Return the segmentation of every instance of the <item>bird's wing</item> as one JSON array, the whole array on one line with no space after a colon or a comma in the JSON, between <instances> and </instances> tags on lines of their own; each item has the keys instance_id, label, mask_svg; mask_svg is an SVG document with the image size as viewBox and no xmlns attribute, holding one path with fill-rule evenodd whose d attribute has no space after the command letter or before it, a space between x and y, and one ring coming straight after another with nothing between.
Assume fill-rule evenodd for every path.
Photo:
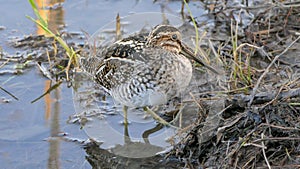
<instances>
[{"instance_id":1,"label":"bird's wing","mask_svg":"<svg viewBox=\"0 0 300 169\"><path fill-rule=\"evenodd\" d=\"M138 54L136 53L131 54L135 56L131 56L126 58L118 57L110 57L104 60L96 69L94 76L95 80L102 86L109 90L114 87L124 83L129 82L132 77L139 72L142 67L146 67L148 65L144 62L137 60L132 59L129 57L135 57Z\"/></svg>"},{"instance_id":2,"label":"bird's wing","mask_svg":"<svg viewBox=\"0 0 300 169\"><path fill-rule=\"evenodd\" d=\"M125 82L133 76L133 72L138 72L135 70L144 65L146 60L145 60L143 52L147 38L146 35L131 36L116 42L107 48L102 52L102 56L103 60L95 70L95 79L99 84L103 86L109 90L113 87Z\"/></svg>"},{"instance_id":3,"label":"bird's wing","mask_svg":"<svg viewBox=\"0 0 300 169\"><path fill-rule=\"evenodd\" d=\"M146 47L147 35L146 33L143 34L139 34L125 38L114 43L110 46L106 48L105 49L102 53L102 54L104 57L104 59L108 59L111 57L126 58L135 60L139 60L141 58L135 58L136 55L133 54L136 53L142 52L142 50Z\"/></svg>"}]
</instances>

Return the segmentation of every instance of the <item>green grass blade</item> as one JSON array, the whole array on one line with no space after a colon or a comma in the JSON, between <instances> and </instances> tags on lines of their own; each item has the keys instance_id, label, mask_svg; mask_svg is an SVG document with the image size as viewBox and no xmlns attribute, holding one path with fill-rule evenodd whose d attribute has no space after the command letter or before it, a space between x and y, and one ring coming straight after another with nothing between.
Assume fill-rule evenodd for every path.
<instances>
[{"instance_id":1,"label":"green grass blade","mask_svg":"<svg viewBox=\"0 0 300 169\"><path fill-rule=\"evenodd\" d=\"M196 42L195 55L197 54L199 43L199 37L198 28L195 20L194 19L194 18L187 2L185 1L187 0L184 0L184 3L192 20L194 28L195 28L196 40L195 39Z\"/></svg>"},{"instance_id":2,"label":"green grass blade","mask_svg":"<svg viewBox=\"0 0 300 169\"><path fill-rule=\"evenodd\" d=\"M33 9L36 16L41 23L44 27L48 27L48 25L47 21L43 18L41 16L38 11L38 9L36 5L34 0L28 0L32 8Z\"/></svg>"}]
</instances>

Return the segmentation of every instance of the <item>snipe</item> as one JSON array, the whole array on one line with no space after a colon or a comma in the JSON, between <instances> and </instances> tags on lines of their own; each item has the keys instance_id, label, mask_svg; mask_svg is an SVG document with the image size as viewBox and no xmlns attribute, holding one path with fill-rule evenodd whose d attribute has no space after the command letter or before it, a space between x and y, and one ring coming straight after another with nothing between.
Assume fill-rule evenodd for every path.
<instances>
[{"instance_id":1,"label":"snipe","mask_svg":"<svg viewBox=\"0 0 300 169\"><path fill-rule=\"evenodd\" d=\"M101 56L91 57L81 60L82 66L84 70L93 76L95 81L99 84L118 102L125 106L132 107L144 107L164 104L171 99L177 96L186 89L190 82L192 77L192 65L189 59L194 60L202 65L215 72L213 68L205 64L191 52L191 51L182 41L182 36L178 29L172 26L166 25L158 25L148 34L139 34L122 39L114 43L103 50Z\"/></svg>"}]
</instances>

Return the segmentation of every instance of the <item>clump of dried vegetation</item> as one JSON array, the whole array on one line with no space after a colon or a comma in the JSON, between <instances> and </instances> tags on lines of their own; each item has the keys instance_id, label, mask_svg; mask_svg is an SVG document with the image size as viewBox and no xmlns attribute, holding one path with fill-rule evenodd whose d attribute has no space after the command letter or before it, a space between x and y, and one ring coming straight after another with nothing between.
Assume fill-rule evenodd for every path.
<instances>
[{"instance_id":1,"label":"clump of dried vegetation","mask_svg":"<svg viewBox=\"0 0 300 169\"><path fill-rule=\"evenodd\" d=\"M208 126L208 114L203 113L198 121L168 156L170 158L174 157L182 160L182 166L189 168L207 167L230 168L300 168L300 158L300 78L299 69L300 65L299 52L300 27L299 16L300 9L299 3L290 1L276 2L267 1L251 5L246 1L238 6L227 1L204 1L211 11L211 15L215 17L216 27L212 34L225 34L223 38L211 39L220 46L218 50L223 62L227 76L226 87L225 109L220 112L215 112L215 116L220 120L212 126ZM212 131L207 131L208 127Z\"/></svg>"}]
</instances>

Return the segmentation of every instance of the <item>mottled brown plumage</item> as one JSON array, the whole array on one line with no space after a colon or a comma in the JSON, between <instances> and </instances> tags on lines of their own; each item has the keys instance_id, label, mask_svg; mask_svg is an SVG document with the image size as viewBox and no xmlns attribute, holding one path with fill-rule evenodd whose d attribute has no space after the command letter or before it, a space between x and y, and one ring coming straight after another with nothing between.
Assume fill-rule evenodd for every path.
<instances>
[{"instance_id":1,"label":"mottled brown plumage","mask_svg":"<svg viewBox=\"0 0 300 169\"><path fill-rule=\"evenodd\" d=\"M122 39L103 49L100 56L83 59L81 63L85 70L93 76L96 82L105 88L115 100L126 106L135 107L142 107L163 104L172 98L177 96L187 88L192 76L192 64L188 58L193 59L203 65L206 66L202 61L195 57L193 53L183 44L180 32L174 27L166 25L158 25L148 34L139 34ZM213 69L211 67L207 66L209 69Z\"/></svg>"}]
</instances>

